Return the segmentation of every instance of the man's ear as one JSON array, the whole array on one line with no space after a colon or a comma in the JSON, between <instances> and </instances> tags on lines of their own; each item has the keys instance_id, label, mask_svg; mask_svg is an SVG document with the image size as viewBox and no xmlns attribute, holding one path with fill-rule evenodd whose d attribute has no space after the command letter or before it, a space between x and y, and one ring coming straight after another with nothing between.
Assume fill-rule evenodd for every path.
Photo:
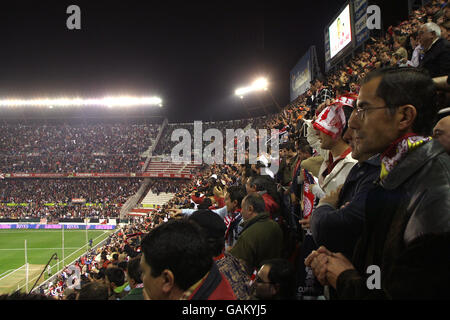
<instances>
[{"instance_id":1,"label":"man's ear","mask_svg":"<svg viewBox=\"0 0 450 320\"><path fill-rule=\"evenodd\" d=\"M400 106L398 111L399 119L399 130L402 131L409 130L407 129L412 128L417 116L417 112L416 108L412 105L403 105L405 106Z\"/></svg>"},{"instance_id":2,"label":"man's ear","mask_svg":"<svg viewBox=\"0 0 450 320\"><path fill-rule=\"evenodd\" d=\"M174 276L171 270L165 269L161 274L162 284L162 288L161 286L162 291L166 294L169 294L172 290L175 284L174 283Z\"/></svg>"}]
</instances>

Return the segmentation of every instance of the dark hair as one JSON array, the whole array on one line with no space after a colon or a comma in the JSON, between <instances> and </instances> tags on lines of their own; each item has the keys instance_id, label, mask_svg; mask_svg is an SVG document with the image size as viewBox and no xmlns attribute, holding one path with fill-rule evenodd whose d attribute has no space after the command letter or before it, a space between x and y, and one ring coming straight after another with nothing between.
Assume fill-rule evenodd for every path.
<instances>
[{"instance_id":1,"label":"dark hair","mask_svg":"<svg viewBox=\"0 0 450 320\"><path fill-rule=\"evenodd\" d=\"M118 263L117 266L119 268L124 271L126 271L128 266L128 265L127 261L122 261Z\"/></svg>"},{"instance_id":2,"label":"dark hair","mask_svg":"<svg viewBox=\"0 0 450 320\"><path fill-rule=\"evenodd\" d=\"M109 296L108 288L105 283L99 282L90 282L81 287L77 300L108 300Z\"/></svg>"},{"instance_id":3,"label":"dark hair","mask_svg":"<svg viewBox=\"0 0 450 320\"><path fill-rule=\"evenodd\" d=\"M256 176L251 179L249 183L251 187L255 186L256 187L256 191L266 191L274 200L276 202L280 205L280 197L278 194L277 187L276 185L270 177L266 176Z\"/></svg>"},{"instance_id":4,"label":"dark hair","mask_svg":"<svg viewBox=\"0 0 450 320\"><path fill-rule=\"evenodd\" d=\"M298 147L299 151L303 152L301 153L306 153L312 155L313 153L312 147L307 143L301 142L299 142Z\"/></svg>"},{"instance_id":5,"label":"dark hair","mask_svg":"<svg viewBox=\"0 0 450 320\"><path fill-rule=\"evenodd\" d=\"M207 242L201 231L199 226L185 219L172 220L157 227L144 237L142 244L142 248L146 263L151 267L151 273L152 277L158 277L165 269L169 269L173 274L175 278L175 284L182 290L186 290L203 277L211 269L213 261Z\"/></svg>"},{"instance_id":6,"label":"dark hair","mask_svg":"<svg viewBox=\"0 0 450 320\"><path fill-rule=\"evenodd\" d=\"M250 186L253 187L253 186L256 187L256 191L264 191L268 188L266 186L267 182L268 181L261 176L255 176L257 177L252 177L249 181Z\"/></svg>"},{"instance_id":7,"label":"dark hair","mask_svg":"<svg viewBox=\"0 0 450 320\"><path fill-rule=\"evenodd\" d=\"M227 188L227 192L231 201L237 201L238 206L240 209L242 205L242 201L247 194L246 189L244 186L231 186Z\"/></svg>"},{"instance_id":8,"label":"dark hair","mask_svg":"<svg viewBox=\"0 0 450 320\"><path fill-rule=\"evenodd\" d=\"M105 272L105 276L109 281L109 282L113 283L117 286L121 286L124 284L125 280L125 275L122 269L115 267L111 267L113 268L107 268Z\"/></svg>"},{"instance_id":9,"label":"dark hair","mask_svg":"<svg viewBox=\"0 0 450 320\"><path fill-rule=\"evenodd\" d=\"M207 240L210 251L212 256L215 257L219 256L223 251L225 244L225 233L227 228L222 217L210 210L201 210L195 212L187 218L191 221L198 224L202 230L203 234Z\"/></svg>"},{"instance_id":10,"label":"dark hair","mask_svg":"<svg viewBox=\"0 0 450 320\"><path fill-rule=\"evenodd\" d=\"M118 253L114 253L112 256L112 257L114 260L118 260L119 256Z\"/></svg>"},{"instance_id":11,"label":"dark hair","mask_svg":"<svg viewBox=\"0 0 450 320\"><path fill-rule=\"evenodd\" d=\"M104 279L105 277L105 268L101 268L100 270L99 268L99 272L94 274L94 278L97 280Z\"/></svg>"},{"instance_id":12,"label":"dark hair","mask_svg":"<svg viewBox=\"0 0 450 320\"><path fill-rule=\"evenodd\" d=\"M280 147L280 149L285 149L289 151L295 152L296 151L295 144L296 143L291 142L287 142L283 144Z\"/></svg>"},{"instance_id":13,"label":"dark hair","mask_svg":"<svg viewBox=\"0 0 450 320\"><path fill-rule=\"evenodd\" d=\"M427 135L431 134L436 117L437 111L437 102L436 89L433 81L427 71L418 68L404 67L400 68L395 67L376 70L371 72L362 80L362 85L376 78L381 77L381 81L377 89L376 95L384 100L392 115L398 107L409 104L414 106L417 111L417 115L413 125L413 129L414 133Z\"/></svg>"},{"instance_id":14,"label":"dark hair","mask_svg":"<svg viewBox=\"0 0 450 320\"><path fill-rule=\"evenodd\" d=\"M260 195L256 193L251 193L253 194L249 194L244 198L247 208L251 205L256 213L260 213L265 212L265 202L261 195Z\"/></svg>"},{"instance_id":15,"label":"dark hair","mask_svg":"<svg viewBox=\"0 0 450 320\"><path fill-rule=\"evenodd\" d=\"M24 292L17 291L11 294L4 294L0 295L0 301L15 300L55 300L54 298L46 296L42 294L36 293L32 293L28 294Z\"/></svg>"},{"instance_id":16,"label":"dark hair","mask_svg":"<svg viewBox=\"0 0 450 320\"><path fill-rule=\"evenodd\" d=\"M272 259L270 260L266 260L261 264L270 266L268 277L269 281L273 283L278 285L279 289L277 296L278 299L285 300L296 300L296 275L293 267L289 261L285 259Z\"/></svg>"},{"instance_id":17,"label":"dark hair","mask_svg":"<svg viewBox=\"0 0 450 320\"><path fill-rule=\"evenodd\" d=\"M133 258L128 261L127 271L128 275L129 278L134 280L135 282L139 284L142 283L142 271L140 267L140 256Z\"/></svg>"},{"instance_id":18,"label":"dark hair","mask_svg":"<svg viewBox=\"0 0 450 320\"><path fill-rule=\"evenodd\" d=\"M198 207L198 209L208 209L211 205L212 207L212 202L210 198L209 197L205 197L201 204Z\"/></svg>"}]
</instances>

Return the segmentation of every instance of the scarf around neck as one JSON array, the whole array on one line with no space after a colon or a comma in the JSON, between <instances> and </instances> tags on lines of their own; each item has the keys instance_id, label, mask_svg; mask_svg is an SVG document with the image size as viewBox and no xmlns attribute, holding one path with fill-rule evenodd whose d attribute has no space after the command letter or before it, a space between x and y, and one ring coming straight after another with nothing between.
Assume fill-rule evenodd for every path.
<instances>
[{"instance_id":1,"label":"scarf around neck","mask_svg":"<svg viewBox=\"0 0 450 320\"><path fill-rule=\"evenodd\" d=\"M426 143L430 142L432 139L432 137L428 137L420 136L414 133L410 133L405 135L392 143L388 148L381 156L381 168L380 179L384 180L393 169L411 152Z\"/></svg>"}]
</instances>

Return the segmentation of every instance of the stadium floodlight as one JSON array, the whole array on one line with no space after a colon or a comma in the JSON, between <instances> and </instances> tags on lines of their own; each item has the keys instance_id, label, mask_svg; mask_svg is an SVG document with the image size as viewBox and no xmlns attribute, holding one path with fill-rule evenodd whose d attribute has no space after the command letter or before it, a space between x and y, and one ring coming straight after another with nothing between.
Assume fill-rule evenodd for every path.
<instances>
[{"instance_id":1,"label":"stadium floodlight","mask_svg":"<svg viewBox=\"0 0 450 320\"><path fill-rule=\"evenodd\" d=\"M42 106L51 108L58 107L83 106L98 106L117 107L140 106L144 106L157 105L162 107L162 100L158 97L141 97L119 96L117 97L109 97L89 99L75 98L63 98L51 99L47 98L41 99L6 99L0 100L0 107L17 107L21 106L42 107Z\"/></svg>"},{"instance_id":2,"label":"stadium floodlight","mask_svg":"<svg viewBox=\"0 0 450 320\"><path fill-rule=\"evenodd\" d=\"M240 88L235 91L235 93L238 97L239 95L242 100L244 96L245 95L251 92L265 90L263 91L267 91L268 83L268 81L264 78L259 78L253 82L251 86L247 87Z\"/></svg>"}]
</instances>

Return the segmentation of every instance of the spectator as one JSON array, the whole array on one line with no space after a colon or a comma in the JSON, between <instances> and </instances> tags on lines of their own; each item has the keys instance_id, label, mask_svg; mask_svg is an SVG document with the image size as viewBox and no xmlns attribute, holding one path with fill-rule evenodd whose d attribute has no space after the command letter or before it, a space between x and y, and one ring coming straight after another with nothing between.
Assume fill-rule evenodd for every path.
<instances>
[{"instance_id":1,"label":"spectator","mask_svg":"<svg viewBox=\"0 0 450 320\"><path fill-rule=\"evenodd\" d=\"M296 279L294 269L288 260L282 259L273 259L264 262L258 272L253 285L253 292L254 290L253 298L260 300L296 300Z\"/></svg>"},{"instance_id":2,"label":"spectator","mask_svg":"<svg viewBox=\"0 0 450 320\"><path fill-rule=\"evenodd\" d=\"M129 285L125 278L125 274L123 270L117 267L108 267L105 272L105 282L109 289L109 300L119 300L128 294L128 291L123 290Z\"/></svg>"},{"instance_id":3,"label":"spectator","mask_svg":"<svg viewBox=\"0 0 450 320\"><path fill-rule=\"evenodd\" d=\"M439 121L434 128L433 133L434 138L439 141L449 155L450 155L450 116L446 116Z\"/></svg>"},{"instance_id":4,"label":"spectator","mask_svg":"<svg viewBox=\"0 0 450 320\"><path fill-rule=\"evenodd\" d=\"M246 187L248 194L254 193L258 193L264 199L265 205L265 211L269 213L270 220L271 219L279 218L278 217L280 213L280 209L279 200L273 197L278 197L276 190L271 189L271 194L269 194L268 189L270 190L271 184L271 179L266 176L256 176L248 179Z\"/></svg>"},{"instance_id":5,"label":"spectator","mask_svg":"<svg viewBox=\"0 0 450 320\"><path fill-rule=\"evenodd\" d=\"M142 272L140 268L140 256L133 258L128 262L127 272L127 278L131 289L127 295L120 300L144 300L143 291Z\"/></svg>"},{"instance_id":6,"label":"spectator","mask_svg":"<svg viewBox=\"0 0 450 320\"><path fill-rule=\"evenodd\" d=\"M108 300L109 298L109 291L108 287L105 283L101 282L90 282L81 287L81 288L77 296L76 300Z\"/></svg>"},{"instance_id":7,"label":"spectator","mask_svg":"<svg viewBox=\"0 0 450 320\"><path fill-rule=\"evenodd\" d=\"M344 182L349 172L357 161L351 157L351 147L342 139L342 135L346 126L346 122L349 116L349 111L345 111L343 106L335 105L325 108L315 122L309 121L305 121L308 127L307 139L313 149L318 151L321 156L325 159L320 168L318 177L319 185L314 185L312 190L316 197L321 198L331 191L336 191Z\"/></svg>"},{"instance_id":8,"label":"spectator","mask_svg":"<svg viewBox=\"0 0 450 320\"><path fill-rule=\"evenodd\" d=\"M328 284L335 288L340 299L405 299L418 298L437 299L448 296L447 284L450 280L448 272L450 265L446 252L450 239L450 209L449 205L450 191L449 181L450 159L441 145L429 137L437 110L435 103L435 89L432 79L421 70L403 68L376 71L368 75L361 88L358 104L363 113L350 119L350 125L355 133L355 140L360 152L382 153L382 170L376 187L369 192L366 204L366 225L356 248L351 262L340 253L332 253L323 246L309 256L305 263L313 268L317 277L322 284ZM380 283L372 291L367 285L367 270L368 266L378 266L381 273Z\"/></svg>"},{"instance_id":9,"label":"spectator","mask_svg":"<svg viewBox=\"0 0 450 320\"><path fill-rule=\"evenodd\" d=\"M349 141L352 148L352 157L358 160L358 164L354 166L349 173L341 190L329 194L322 198L312 214L310 224L314 240L318 246L325 246L335 252L341 252L350 259L353 253L353 249L362 231L364 221L365 203L368 192L374 187L373 183L379 175L380 171L380 159L379 155L372 152L366 153L361 153L357 145L354 141L353 133L353 129L349 128L344 136Z\"/></svg>"},{"instance_id":10,"label":"spectator","mask_svg":"<svg viewBox=\"0 0 450 320\"><path fill-rule=\"evenodd\" d=\"M438 25L434 23L425 23L420 29L418 33L420 45L424 48L424 54L419 66L427 70L432 78L434 78L450 74L450 43L446 40L441 38L441 31Z\"/></svg>"},{"instance_id":11,"label":"spectator","mask_svg":"<svg viewBox=\"0 0 450 320\"><path fill-rule=\"evenodd\" d=\"M151 231L144 239L142 245L143 253L141 259L141 266L143 273L144 293L150 300L236 300L236 298L229 283L219 271L209 250L206 240L202 235L199 227L188 221L182 220L173 220L159 226Z\"/></svg>"},{"instance_id":12,"label":"spectator","mask_svg":"<svg viewBox=\"0 0 450 320\"><path fill-rule=\"evenodd\" d=\"M262 196L258 194L254 193L246 196L242 202L242 209L241 213L243 218L243 228L235 245L230 251L232 255L240 259L245 263L248 274L252 274L255 270L261 266L262 261L274 258L281 258L283 239L282 231L278 224L270 219L268 214L265 210L266 205Z\"/></svg>"},{"instance_id":13,"label":"spectator","mask_svg":"<svg viewBox=\"0 0 450 320\"><path fill-rule=\"evenodd\" d=\"M245 270L245 266L236 258L227 252L225 252L225 236L226 226L223 220L215 213L209 210L198 211L190 215L188 219L193 221L201 227L210 247L211 253L220 271L228 280L236 296L237 300L250 300L250 295L249 278Z\"/></svg>"},{"instance_id":14,"label":"spectator","mask_svg":"<svg viewBox=\"0 0 450 320\"><path fill-rule=\"evenodd\" d=\"M407 65L413 67L418 67L420 63L420 54L423 49L419 42L418 41L418 35L419 34L415 33L411 35L410 36L410 44L413 50L411 58L411 60L407 62Z\"/></svg>"}]
</instances>

